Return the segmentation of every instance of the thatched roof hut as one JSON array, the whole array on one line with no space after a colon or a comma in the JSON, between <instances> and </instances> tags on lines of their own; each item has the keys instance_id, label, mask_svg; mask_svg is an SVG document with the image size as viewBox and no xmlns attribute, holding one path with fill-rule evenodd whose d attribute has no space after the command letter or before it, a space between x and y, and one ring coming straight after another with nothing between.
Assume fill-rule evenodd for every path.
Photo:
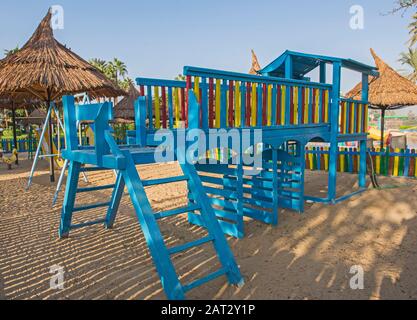
<instances>
[{"instance_id":1,"label":"thatched roof hut","mask_svg":"<svg viewBox=\"0 0 417 320\"><path fill-rule=\"evenodd\" d=\"M257 57L253 49L251 50L252 54L252 64L251 68L249 72L249 74L253 75L257 75L258 73L258 71L262 69L260 65Z\"/></svg>"},{"instance_id":2,"label":"thatched roof hut","mask_svg":"<svg viewBox=\"0 0 417 320\"><path fill-rule=\"evenodd\" d=\"M386 110L394 110L409 106L417 105L417 86L412 82L398 73L386 63L378 56L376 54L373 49L370 49L379 73L379 77L371 77L369 80L369 99L370 108L381 110L381 146L383 146L384 136L384 122ZM362 83L361 82L345 95L348 98L361 100Z\"/></svg>"},{"instance_id":3,"label":"thatched roof hut","mask_svg":"<svg viewBox=\"0 0 417 320\"><path fill-rule=\"evenodd\" d=\"M6 94L13 95L17 93L27 94L31 94L45 101L49 100L53 101L66 94L73 94L87 92L94 97L116 97L126 94L120 88L87 62L60 43L54 37L51 25L51 12L48 12L28 42L16 53L7 57L0 61L0 94Z\"/></svg>"},{"instance_id":4,"label":"thatched roof hut","mask_svg":"<svg viewBox=\"0 0 417 320\"><path fill-rule=\"evenodd\" d=\"M22 119L22 123L27 126L28 125L36 125L40 126L44 123L46 116L46 111L45 111L41 109L35 109L34 111L30 113L28 117L24 119Z\"/></svg>"},{"instance_id":5,"label":"thatched roof hut","mask_svg":"<svg viewBox=\"0 0 417 320\"><path fill-rule=\"evenodd\" d=\"M135 118L134 105L135 101L139 98L140 94L138 90L136 88L134 84L131 84L129 88L128 95L122 99L119 103L116 104L114 111L114 118L116 122L123 123L127 123L134 122Z\"/></svg>"},{"instance_id":6,"label":"thatched roof hut","mask_svg":"<svg viewBox=\"0 0 417 320\"><path fill-rule=\"evenodd\" d=\"M386 63L371 49L371 53L375 61L380 76L376 78L372 77L369 82L369 97L370 107L381 109L381 108L390 109L396 109L407 106L413 105L417 105L417 86L412 82L398 73ZM362 84L360 83L348 92L346 96L353 99L361 99Z\"/></svg>"}]
</instances>

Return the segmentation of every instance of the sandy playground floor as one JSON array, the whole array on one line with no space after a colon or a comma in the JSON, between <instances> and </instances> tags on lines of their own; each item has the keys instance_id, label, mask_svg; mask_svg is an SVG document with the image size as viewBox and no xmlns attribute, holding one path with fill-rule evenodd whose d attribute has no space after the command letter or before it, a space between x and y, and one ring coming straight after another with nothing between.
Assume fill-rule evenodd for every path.
<instances>
[{"instance_id":1,"label":"sandy playground floor","mask_svg":"<svg viewBox=\"0 0 417 320\"><path fill-rule=\"evenodd\" d=\"M385 184L401 184L399 188L380 191L372 190L337 205L308 204L304 215L286 211L280 212L280 226L273 227L251 220L246 221L246 237L242 240L228 239L247 283L241 289L228 285L223 277L190 292L187 298L194 299L417 299L417 191L417 180L385 178L380 181ZM24 192L30 163L24 160L19 167L10 172L0 165L0 299L164 299L165 297L128 197L124 197L114 230L104 230L100 225L73 232L68 240L59 240L57 234L61 206L51 208L51 201L55 186L49 185L46 163L42 163L30 191ZM174 263L184 283L216 269L216 259L210 247L203 246L175 256ZM153 187L147 189L153 208L161 211L185 205L186 188L183 183ZM205 232L201 229L189 225L184 215L160 221L161 229L169 246L186 242ZM326 176L318 172L309 172L305 183L309 194L319 195L325 190ZM171 175L179 169L175 164L140 168L142 177L146 179ZM349 285L350 269L352 265L361 265L365 271L364 290L352 290ZM50 290L50 268L56 264L65 269L65 288L61 290ZM356 176L339 175L339 196L354 189ZM94 194L83 195L78 198L78 204L102 201L110 196L110 191L99 191ZM106 184L115 178L111 172L89 174L90 184ZM88 212L76 214L76 223L103 216L103 208Z\"/></svg>"}]
</instances>

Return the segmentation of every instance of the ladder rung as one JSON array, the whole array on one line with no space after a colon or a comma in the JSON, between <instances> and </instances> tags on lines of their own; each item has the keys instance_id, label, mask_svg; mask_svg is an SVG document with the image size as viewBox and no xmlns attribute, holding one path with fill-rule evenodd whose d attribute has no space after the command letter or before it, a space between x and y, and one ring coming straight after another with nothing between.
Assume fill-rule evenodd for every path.
<instances>
[{"instance_id":1,"label":"ladder rung","mask_svg":"<svg viewBox=\"0 0 417 320\"><path fill-rule=\"evenodd\" d=\"M106 203L100 203L88 205L74 208L73 211L74 212L84 211L96 208L105 207L111 206L109 205L112 203L108 202L104 202Z\"/></svg>"},{"instance_id":2,"label":"ladder rung","mask_svg":"<svg viewBox=\"0 0 417 320\"><path fill-rule=\"evenodd\" d=\"M107 185L93 187L89 187L81 188L77 189L77 193L82 193L96 191L110 189L115 188L115 184L111 184Z\"/></svg>"},{"instance_id":3,"label":"ladder rung","mask_svg":"<svg viewBox=\"0 0 417 320\"><path fill-rule=\"evenodd\" d=\"M99 224L105 223L106 220L104 219L100 219L98 220L92 221L90 222L82 223L74 225L71 226L71 229L77 229L82 228Z\"/></svg>"},{"instance_id":4,"label":"ladder rung","mask_svg":"<svg viewBox=\"0 0 417 320\"><path fill-rule=\"evenodd\" d=\"M165 184L171 183L184 181L188 181L190 179L186 176L179 176L177 177L172 177L159 179L153 180L148 180L142 181L144 187L152 186L156 185Z\"/></svg>"},{"instance_id":5,"label":"ladder rung","mask_svg":"<svg viewBox=\"0 0 417 320\"><path fill-rule=\"evenodd\" d=\"M191 290L206 283L215 279L227 273L227 271L225 268L221 268L221 269L217 271L212 273L205 277L197 280L187 285L183 286L183 290L186 292Z\"/></svg>"},{"instance_id":6,"label":"ladder rung","mask_svg":"<svg viewBox=\"0 0 417 320\"><path fill-rule=\"evenodd\" d=\"M82 167L80 170L80 172L89 172L102 171L106 171L113 170L113 169L98 167Z\"/></svg>"},{"instance_id":7,"label":"ladder rung","mask_svg":"<svg viewBox=\"0 0 417 320\"><path fill-rule=\"evenodd\" d=\"M211 236L209 236L181 245L168 249L169 254L172 255L180 252L185 251L193 247L199 246L203 244L207 243L214 240L215 239Z\"/></svg>"},{"instance_id":8,"label":"ladder rung","mask_svg":"<svg viewBox=\"0 0 417 320\"><path fill-rule=\"evenodd\" d=\"M176 215L178 215L202 209L201 208L201 207L197 205L191 205L191 206L179 208L163 212L157 213L155 215L155 219L161 219Z\"/></svg>"}]
</instances>

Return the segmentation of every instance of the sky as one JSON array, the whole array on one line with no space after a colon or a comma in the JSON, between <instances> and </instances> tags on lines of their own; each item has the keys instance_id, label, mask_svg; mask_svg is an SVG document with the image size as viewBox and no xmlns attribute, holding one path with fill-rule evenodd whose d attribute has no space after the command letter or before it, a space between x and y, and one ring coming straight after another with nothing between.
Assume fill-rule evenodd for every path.
<instances>
[{"instance_id":1,"label":"sky","mask_svg":"<svg viewBox=\"0 0 417 320\"><path fill-rule=\"evenodd\" d=\"M296 1L282 0L146 0L121 0L117 1L103 0L0 0L0 50L13 48L17 45L22 46L31 35L51 5L60 5L64 10L64 29L55 31L55 37L85 59L98 58L109 60L116 57L127 63L130 78L143 77L170 79L182 73L183 67L187 65L241 72L248 72L251 62L250 50L254 49L262 66L266 65L287 49L292 50L353 59L374 65L369 51L371 47L387 62L397 69L403 68L398 61L399 53L407 49L408 32L407 27L410 21L411 11L401 14L387 14L395 5L395 0L300 0ZM351 15L350 8L354 5L361 5L364 11L364 28L353 30L350 26ZM342 90L347 91L361 78L356 74L344 72Z\"/></svg>"}]
</instances>

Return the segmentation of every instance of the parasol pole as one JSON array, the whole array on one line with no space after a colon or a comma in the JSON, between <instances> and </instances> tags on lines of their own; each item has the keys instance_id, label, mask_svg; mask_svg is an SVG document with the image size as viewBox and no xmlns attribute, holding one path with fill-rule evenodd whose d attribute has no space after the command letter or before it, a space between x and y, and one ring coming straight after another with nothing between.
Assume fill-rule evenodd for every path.
<instances>
[{"instance_id":1,"label":"parasol pole","mask_svg":"<svg viewBox=\"0 0 417 320\"><path fill-rule=\"evenodd\" d=\"M54 154L53 147L53 138L52 121L52 117L50 117L48 121L49 142L50 162L50 181L51 183L55 182L55 176L54 169L55 171L54 165L54 161L53 152ZM48 89L47 105L48 105L51 110L52 108L51 99L51 95L49 90Z\"/></svg>"},{"instance_id":2,"label":"parasol pole","mask_svg":"<svg viewBox=\"0 0 417 320\"><path fill-rule=\"evenodd\" d=\"M14 102L12 99L12 121L13 133L14 147L17 151L18 148L17 143L17 136L16 119L16 112L14 104ZM18 159L18 155L16 155L16 160L15 164L18 165L19 163Z\"/></svg>"},{"instance_id":3,"label":"parasol pole","mask_svg":"<svg viewBox=\"0 0 417 320\"><path fill-rule=\"evenodd\" d=\"M386 109L384 108L382 108L381 111L381 138L380 145L381 149L384 148L384 139L385 123L385 113Z\"/></svg>"}]
</instances>

